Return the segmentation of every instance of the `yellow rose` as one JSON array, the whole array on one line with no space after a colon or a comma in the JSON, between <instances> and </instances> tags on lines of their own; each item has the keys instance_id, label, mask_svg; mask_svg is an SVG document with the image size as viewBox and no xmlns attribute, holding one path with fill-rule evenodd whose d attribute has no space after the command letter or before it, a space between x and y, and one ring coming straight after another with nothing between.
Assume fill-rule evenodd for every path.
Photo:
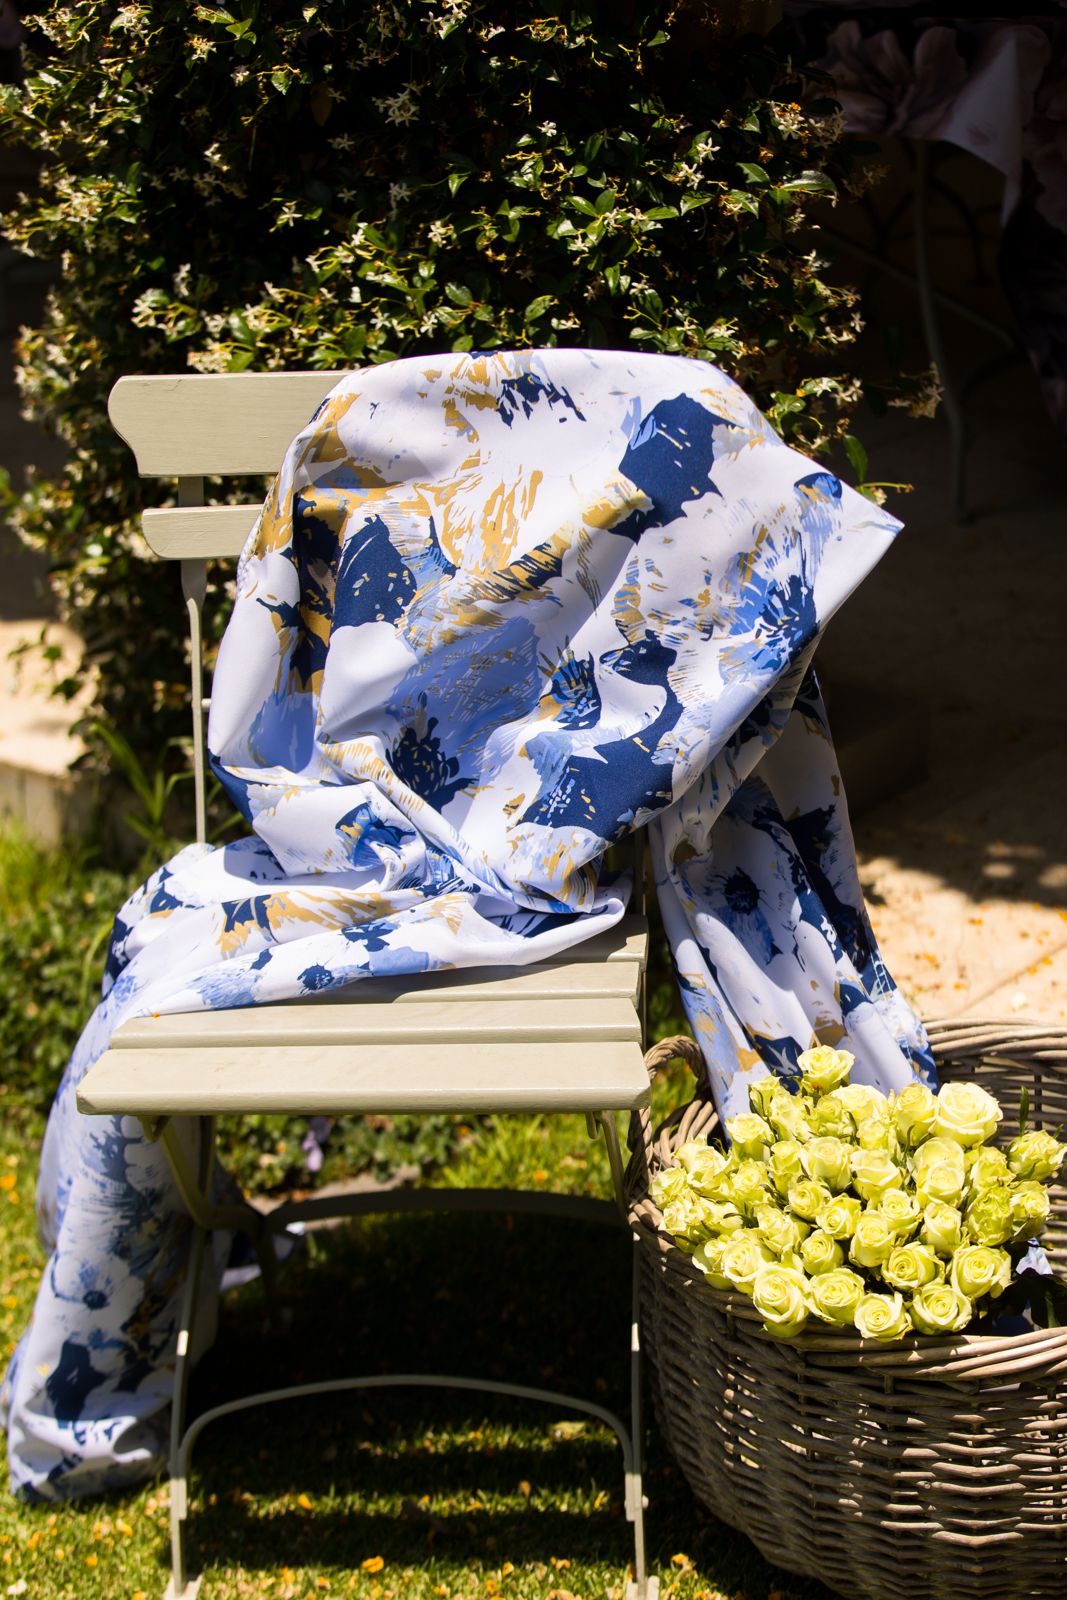
<instances>
[{"instance_id":1,"label":"yellow rose","mask_svg":"<svg viewBox=\"0 0 1067 1600\"><path fill-rule=\"evenodd\" d=\"M849 1141L854 1138L856 1131L856 1120L834 1092L822 1097L815 1103L808 1119L813 1134L834 1137Z\"/></svg>"},{"instance_id":2,"label":"yellow rose","mask_svg":"<svg viewBox=\"0 0 1067 1600\"><path fill-rule=\"evenodd\" d=\"M867 1210L859 1217L849 1248L849 1258L854 1264L868 1268L878 1266L887 1259L897 1244L896 1235L884 1217L876 1210Z\"/></svg>"},{"instance_id":3,"label":"yellow rose","mask_svg":"<svg viewBox=\"0 0 1067 1600\"><path fill-rule=\"evenodd\" d=\"M662 1208L663 1226L682 1249L692 1251L701 1240L715 1230L713 1214L709 1212L709 1205L692 1191L687 1189L684 1194L667 1202Z\"/></svg>"},{"instance_id":4,"label":"yellow rose","mask_svg":"<svg viewBox=\"0 0 1067 1600\"><path fill-rule=\"evenodd\" d=\"M960 1244L962 1236L962 1214L958 1208L940 1201L932 1201L926 1205L923 1214L923 1224L920 1235L921 1241L942 1256L950 1257Z\"/></svg>"},{"instance_id":5,"label":"yellow rose","mask_svg":"<svg viewBox=\"0 0 1067 1600\"><path fill-rule=\"evenodd\" d=\"M1050 1198L1043 1184L1037 1181L1023 1181L1016 1185L1011 1194L1011 1215L1016 1237L1031 1238L1041 1233L1046 1225L1050 1210Z\"/></svg>"},{"instance_id":6,"label":"yellow rose","mask_svg":"<svg viewBox=\"0 0 1067 1600\"><path fill-rule=\"evenodd\" d=\"M755 1206L756 1228L765 1244L779 1257L799 1247L807 1226L770 1203Z\"/></svg>"},{"instance_id":7,"label":"yellow rose","mask_svg":"<svg viewBox=\"0 0 1067 1600\"><path fill-rule=\"evenodd\" d=\"M925 1207L930 1201L937 1200L949 1205L956 1205L962 1197L965 1184L965 1160L962 1148L953 1140L943 1137L932 1137L918 1147L912 1159L918 1202Z\"/></svg>"},{"instance_id":8,"label":"yellow rose","mask_svg":"<svg viewBox=\"0 0 1067 1600\"><path fill-rule=\"evenodd\" d=\"M690 1173L696 1169L720 1171L727 1165L727 1156L722 1150L708 1144L706 1135L687 1141L677 1148L674 1158L677 1165Z\"/></svg>"},{"instance_id":9,"label":"yellow rose","mask_svg":"<svg viewBox=\"0 0 1067 1600\"><path fill-rule=\"evenodd\" d=\"M801 1145L795 1141L784 1140L771 1147L768 1158L768 1167L774 1186L781 1197L785 1198L792 1183L803 1175Z\"/></svg>"},{"instance_id":10,"label":"yellow rose","mask_svg":"<svg viewBox=\"0 0 1067 1600\"><path fill-rule=\"evenodd\" d=\"M688 1190L688 1179L685 1171L677 1167L670 1167L653 1175L649 1182L649 1194L661 1211L669 1202L680 1199Z\"/></svg>"},{"instance_id":11,"label":"yellow rose","mask_svg":"<svg viewBox=\"0 0 1067 1600\"><path fill-rule=\"evenodd\" d=\"M802 1075L802 1087L816 1096L834 1090L847 1083L855 1058L849 1052L836 1050L828 1046L819 1046L799 1054L797 1063Z\"/></svg>"},{"instance_id":12,"label":"yellow rose","mask_svg":"<svg viewBox=\"0 0 1067 1600\"><path fill-rule=\"evenodd\" d=\"M770 1184L769 1170L762 1162L751 1159L741 1161L730 1178L728 1193L733 1202L748 1215L751 1215L753 1206L764 1201L767 1197Z\"/></svg>"},{"instance_id":13,"label":"yellow rose","mask_svg":"<svg viewBox=\"0 0 1067 1600\"><path fill-rule=\"evenodd\" d=\"M835 1240L842 1240L851 1236L863 1211L862 1201L852 1196L838 1195L831 1200L817 1214L816 1221L818 1228Z\"/></svg>"},{"instance_id":14,"label":"yellow rose","mask_svg":"<svg viewBox=\"0 0 1067 1600\"><path fill-rule=\"evenodd\" d=\"M818 1213L831 1199L831 1192L825 1185L810 1179L802 1178L791 1184L788 1193L788 1205L795 1213L806 1221L813 1221Z\"/></svg>"},{"instance_id":15,"label":"yellow rose","mask_svg":"<svg viewBox=\"0 0 1067 1600\"><path fill-rule=\"evenodd\" d=\"M779 1139L804 1142L811 1138L811 1130L806 1114L806 1102L782 1088L771 1098L766 1117Z\"/></svg>"},{"instance_id":16,"label":"yellow rose","mask_svg":"<svg viewBox=\"0 0 1067 1600\"><path fill-rule=\"evenodd\" d=\"M814 1314L827 1322L841 1326L849 1326L853 1324L855 1312L865 1293L864 1280L849 1268L839 1268L817 1275L810 1280L809 1293Z\"/></svg>"},{"instance_id":17,"label":"yellow rose","mask_svg":"<svg viewBox=\"0 0 1067 1600\"><path fill-rule=\"evenodd\" d=\"M768 1073L750 1082L748 1091L750 1110L766 1120L771 1102L775 1095L782 1092L782 1082L773 1074Z\"/></svg>"},{"instance_id":18,"label":"yellow rose","mask_svg":"<svg viewBox=\"0 0 1067 1600\"><path fill-rule=\"evenodd\" d=\"M864 1295L855 1311L855 1325L862 1337L888 1341L900 1340L913 1330L910 1319L904 1307L902 1295L898 1292L891 1295L871 1293Z\"/></svg>"},{"instance_id":19,"label":"yellow rose","mask_svg":"<svg viewBox=\"0 0 1067 1600\"><path fill-rule=\"evenodd\" d=\"M803 1149L802 1160L805 1172L810 1179L825 1184L832 1192L838 1192L847 1188L851 1181L851 1147L840 1139L830 1136L820 1136L810 1140Z\"/></svg>"},{"instance_id":20,"label":"yellow rose","mask_svg":"<svg viewBox=\"0 0 1067 1600\"><path fill-rule=\"evenodd\" d=\"M913 1148L932 1132L937 1114L937 1098L926 1085L917 1082L907 1086L891 1100L891 1113L894 1126L902 1145L909 1149Z\"/></svg>"},{"instance_id":21,"label":"yellow rose","mask_svg":"<svg viewBox=\"0 0 1067 1600\"><path fill-rule=\"evenodd\" d=\"M966 1151L965 1160L968 1192L972 1197L994 1186L1010 1184L1013 1176L1004 1151L991 1147L979 1146Z\"/></svg>"},{"instance_id":22,"label":"yellow rose","mask_svg":"<svg viewBox=\"0 0 1067 1600\"><path fill-rule=\"evenodd\" d=\"M966 1148L992 1139L1003 1116L996 1099L975 1083L947 1083L938 1092L935 1134L953 1139Z\"/></svg>"},{"instance_id":23,"label":"yellow rose","mask_svg":"<svg viewBox=\"0 0 1067 1600\"><path fill-rule=\"evenodd\" d=\"M800 1242L800 1256L806 1271L813 1277L840 1268L844 1261L844 1254L840 1245L833 1237L821 1230L816 1229Z\"/></svg>"},{"instance_id":24,"label":"yellow rose","mask_svg":"<svg viewBox=\"0 0 1067 1600\"><path fill-rule=\"evenodd\" d=\"M1008 1243L1013 1239L1017 1230L1012 1213L1012 1196L1006 1187L988 1188L978 1195L968 1206L965 1213L965 1226L967 1234L975 1243L991 1247Z\"/></svg>"},{"instance_id":25,"label":"yellow rose","mask_svg":"<svg viewBox=\"0 0 1067 1600\"><path fill-rule=\"evenodd\" d=\"M907 1238L917 1227L922 1213L920 1206L913 1195L900 1188L887 1188L873 1203L901 1241Z\"/></svg>"},{"instance_id":26,"label":"yellow rose","mask_svg":"<svg viewBox=\"0 0 1067 1600\"><path fill-rule=\"evenodd\" d=\"M735 1151L739 1158L752 1158L763 1160L766 1147L774 1142L774 1136L770 1127L763 1118L752 1113L740 1113L726 1121L726 1130L732 1142Z\"/></svg>"},{"instance_id":27,"label":"yellow rose","mask_svg":"<svg viewBox=\"0 0 1067 1600\"><path fill-rule=\"evenodd\" d=\"M885 1151L860 1149L852 1152L851 1161L854 1188L865 1200L874 1200L887 1189L899 1187L901 1179L901 1171Z\"/></svg>"},{"instance_id":28,"label":"yellow rose","mask_svg":"<svg viewBox=\"0 0 1067 1600\"><path fill-rule=\"evenodd\" d=\"M721 1266L722 1255L729 1235L703 1240L692 1253L692 1261L694 1266L705 1275L710 1285L720 1289L732 1289L732 1282L722 1273Z\"/></svg>"},{"instance_id":29,"label":"yellow rose","mask_svg":"<svg viewBox=\"0 0 1067 1600\"><path fill-rule=\"evenodd\" d=\"M855 1139L861 1149L872 1151L881 1151L890 1155L895 1161L903 1153L891 1117L886 1113L863 1118L858 1124Z\"/></svg>"},{"instance_id":30,"label":"yellow rose","mask_svg":"<svg viewBox=\"0 0 1067 1600\"><path fill-rule=\"evenodd\" d=\"M803 1273L790 1268L776 1265L767 1267L757 1274L752 1289L753 1304L764 1320L763 1325L767 1332L779 1337L794 1337L801 1329L809 1318L808 1281Z\"/></svg>"},{"instance_id":31,"label":"yellow rose","mask_svg":"<svg viewBox=\"0 0 1067 1600\"><path fill-rule=\"evenodd\" d=\"M1006 1250L978 1245L962 1245L953 1255L949 1276L950 1283L970 1300L977 1300L987 1294L997 1299L1010 1284L1012 1272L1011 1257Z\"/></svg>"},{"instance_id":32,"label":"yellow rose","mask_svg":"<svg viewBox=\"0 0 1067 1600\"><path fill-rule=\"evenodd\" d=\"M725 1162L720 1165L715 1158L718 1152L710 1151L706 1160L693 1158L687 1172L689 1187L696 1193L707 1199L720 1201L729 1200L731 1192L730 1187L733 1174L736 1169L734 1162Z\"/></svg>"},{"instance_id":33,"label":"yellow rose","mask_svg":"<svg viewBox=\"0 0 1067 1600\"><path fill-rule=\"evenodd\" d=\"M1041 1129L1018 1135L1008 1146L1008 1162L1012 1172L1019 1178L1048 1181L1058 1174L1067 1151L1067 1144L1062 1144Z\"/></svg>"},{"instance_id":34,"label":"yellow rose","mask_svg":"<svg viewBox=\"0 0 1067 1600\"><path fill-rule=\"evenodd\" d=\"M762 1241L754 1230L747 1229L742 1232L729 1235L720 1259L720 1270L733 1286L749 1295L756 1277L761 1268L777 1263L775 1255Z\"/></svg>"},{"instance_id":35,"label":"yellow rose","mask_svg":"<svg viewBox=\"0 0 1067 1600\"><path fill-rule=\"evenodd\" d=\"M970 1300L949 1282L930 1282L917 1291L909 1308L912 1319L917 1330L926 1334L940 1334L959 1331L966 1326L971 1319L973 1309Z\"/></svg>"},{"instance_id":36,"label":"yellow rose","mask_svg":"<svg viewBox=\"0 0 1067 1600\"><path fill-rule=\"evenodd\" d=\"M896 1247L881 1267L881 1276L892 1288L911 1294L923 1286L943 1278L943 1267L935 1252L921 1244L913 1243Z\"/></svg>"},{"instance_id":37,"label":"yellow rose","mask_svg":"<svg viewBox=\"0 0 1067 1600\"><path fill-rule=\"evenodd\" d=\"M844 1107L858 1124L872 1117L885 1118L888 1113L889 1103L886 1096L871 1085L850 1083L832 1092L831 1099Z\"/></svg>"}]
</instances>

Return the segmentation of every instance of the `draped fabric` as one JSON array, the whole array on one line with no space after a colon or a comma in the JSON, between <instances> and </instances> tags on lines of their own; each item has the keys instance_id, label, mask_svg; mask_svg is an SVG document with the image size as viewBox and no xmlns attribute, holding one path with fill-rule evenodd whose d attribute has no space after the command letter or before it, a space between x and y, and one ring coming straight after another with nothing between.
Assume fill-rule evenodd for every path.
<instances>
[{"instance_id":1,"label":"draped fabric","mask_svg":"<svg viewBox=\"0 0 1067 1600\"><path fill-rule=\"evenodd\" d=\"M864 910L833 749L809 660L823 624L889 545L899 524L782 443L740 390L710 365L657 355L558 350L408 359L346 376L292 444L239 565L236 600L214 677L209 739L213 767L250 827L239 843L185 848L135 893L116 919L102 1001L76 1049L48 1124L39 1189L41 1231L50 1253L33 1320L13 1359L5 1387L13 1484L25 1495L59 1499L129 1483L160 1466L188 1226L163 1156L134 1119L79 1117L72 1089L126 1017L263 1003L350 986L364 977L544 960L609 927L624 914L629 884L603 868L608 845L648 826L659 895L685 1007L723 1112L745 1109L752 1075L795 1076L797 1054L817 1041L845 1045L858 1057L854 1078L891 1089L931 1070L922 1029L882 966Z\"/></svg>"}]
</instances>

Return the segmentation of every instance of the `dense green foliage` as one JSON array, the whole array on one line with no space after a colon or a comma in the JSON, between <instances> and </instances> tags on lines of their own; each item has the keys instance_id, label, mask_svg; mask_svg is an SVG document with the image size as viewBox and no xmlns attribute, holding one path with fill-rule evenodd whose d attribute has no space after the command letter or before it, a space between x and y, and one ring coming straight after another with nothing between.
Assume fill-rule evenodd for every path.
<instances>
[{"instance_id":1,"label":"dense green foliage","mask_svg":"<svg viewBox=\"0 0 1067 1600\"><path fill-rule=\"evenodd\" d=\"M164 0L148 5L79 0L33 17L25 83L0 87L0 137L23 142L44 158L40 187L1 226L20 247L62 260L63 278L39 326L21 339L20 382L29 414L57 430L71 451L63 476L34 483L11 512L25 541L48 554L62 607L75 614L100 677L97 713L124 732L141 758L184 730L182 644L175 636L175 584L148 570L135 528L146 493L105 417L106 392L121 373L341 367L429 350L567 344L669 351L718 361L752 393L786 437L819 454L844 432L860 391L842 356L858 325L853 292L828 285L805 224L809 206L854 185L836 111L772 40L734 36L711 6L593 2L577 8L469 0L233 0L229 8Z\"/></svg>"},{"instance_id":2,"label":"dense green foliage","mask_svg":"<svg viewBox=\"0 0 1067 1600\"><path fill-rule=\"evenodd\" d=\"M97 996L113 915L129 886L117 872L84 864L71 850L55 854L43 851L15 834L0 834L0 1095L5 1117L19 1118L24 1111L39 1113L48 1107L71 1050Z\"/></svg>"}]
</instances>

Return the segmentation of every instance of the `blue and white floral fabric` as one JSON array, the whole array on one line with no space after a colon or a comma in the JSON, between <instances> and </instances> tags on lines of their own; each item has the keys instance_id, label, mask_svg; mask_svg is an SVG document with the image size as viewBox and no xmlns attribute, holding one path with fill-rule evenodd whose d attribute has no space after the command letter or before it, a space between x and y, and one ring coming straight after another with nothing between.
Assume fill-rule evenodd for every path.
<instances>
[{"instance_id":1,"label":"blue and white floral fabric","mask_svg":"<svg viewBox=\"0 0 1067 1600\"><path fill-rule=\"evenodd\" d=\"M366 976L544 960L612 925L625 912L627 884L602 871L608 845L648 826L660 899L685 1005L723 1111L745 1109L752 1074L795 1075L797 1053L818 1041L846 1045L858 1058L854 1078L892 1089L931 1069L923 1032L882 966L866 919L825 713L808 664L822 626L893 540L896 522L782 443L740 390L710 365L657 355L562 350L407 359L345 377L290 448L239 566L236 603L216 669L210 727L213 766L252 830L235 845L185 848L134 894L117 917L103 999L76 1049L48 1124L39 1190L40 1226L50 1254L33 1318L9 1368L6 1396L12 1483L27 1496L64 1498L129 1483L160 1466L188 1226L164 1158L134 1120L79 1117L73 1087L124 1018L258 1003L349 986Z\"/></svg>"}]
</instances>

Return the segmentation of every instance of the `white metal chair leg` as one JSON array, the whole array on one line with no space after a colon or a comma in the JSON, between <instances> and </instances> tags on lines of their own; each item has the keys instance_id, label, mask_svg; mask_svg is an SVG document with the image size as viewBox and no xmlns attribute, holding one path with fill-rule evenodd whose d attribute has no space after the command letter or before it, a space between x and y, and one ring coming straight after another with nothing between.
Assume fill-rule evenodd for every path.
<instances>
[{"instance_id":1,"label":"white metal chair leg","mask_svg":"<svg viewBox=\"0 0 1067 1600\"><path fill-rule=\"evenodd\" d=\"M170 1515L171 1575L163 1600L195 1600L200 1586L199 1577L189 1579L185 1535L188 1510L187 1479L184 1464L185 1423L190 1363L190 1347L195 1321L207 1233L199 1224L194 1223L187 1280L185 1284L176 1353L170 1439Z\"/></svg>"}]
</instances>

